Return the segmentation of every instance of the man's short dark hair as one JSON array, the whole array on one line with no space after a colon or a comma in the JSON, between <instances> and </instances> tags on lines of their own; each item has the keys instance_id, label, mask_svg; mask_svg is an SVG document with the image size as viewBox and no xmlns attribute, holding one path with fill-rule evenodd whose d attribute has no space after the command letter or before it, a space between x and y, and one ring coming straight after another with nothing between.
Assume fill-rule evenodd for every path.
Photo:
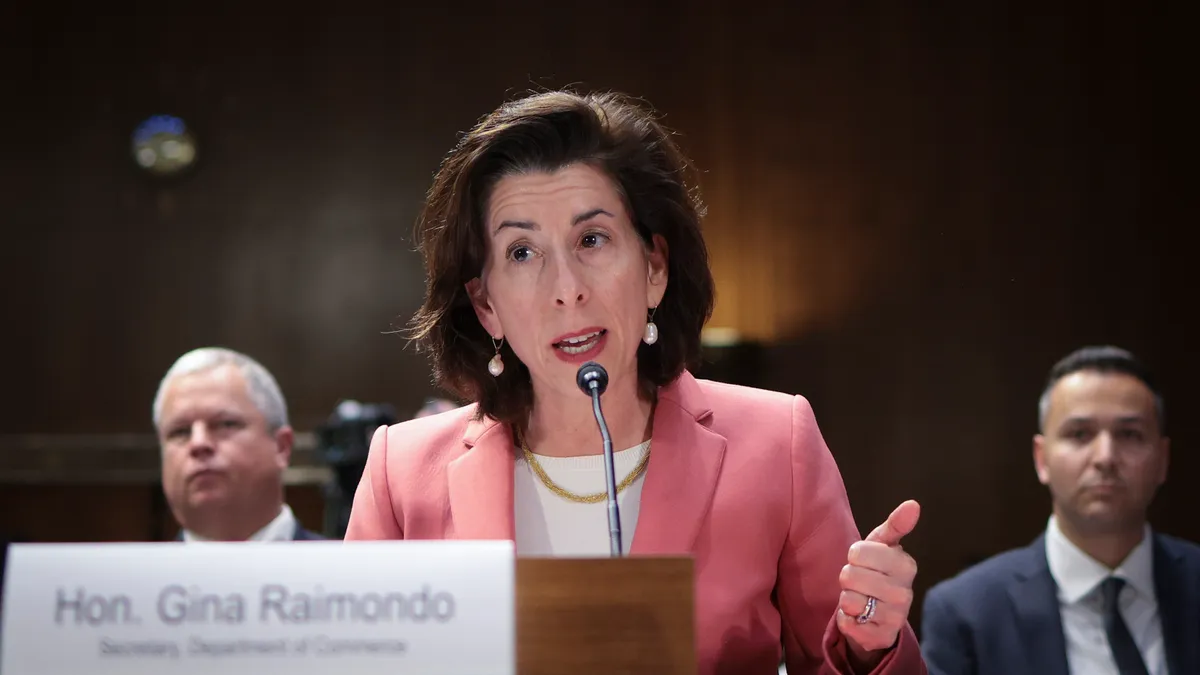
<instances>
[{"instance_id":1,"label":"man's short dark hair","mask_svg":"<svg viewBox=\"0 0 1200 675\"><path fill-rule=\"evenodd\" d=\"M1071 353L1056 363L1051 369L1039 403L1038 429L1044 432L1045 423L1049 408L1051 390L1063 378L1074 373L1086 371L1129 375L1141 381L1153 395L1155 404L1157 421L1160 434L1165 434L1165 408L1162 395L1150 370L1129 351L1113 346L1086 346Z\"/></svg>"}]
</instances>

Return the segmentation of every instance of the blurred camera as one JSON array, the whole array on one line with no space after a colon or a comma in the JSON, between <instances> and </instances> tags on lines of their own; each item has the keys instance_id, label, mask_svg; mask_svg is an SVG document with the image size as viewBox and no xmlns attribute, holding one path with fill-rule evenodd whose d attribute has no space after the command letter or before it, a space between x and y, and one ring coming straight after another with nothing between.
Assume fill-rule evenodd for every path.
<instances>
[{"instance_id":1,"label":"blurred camera","mask_svg":"<svg viewBox=\"0 0 1200 675\"><path fill-rule=\"evenodd\" d=\"M372 434L381 426L395 424L398 420L395 409L387 404L361 403L354 400L341 401L326 422L315 431L318 456L333 470L334 480L327 493L328 506L327 529L338 538L344 536L355 491L365 469Z\"/></svg>"}]
</instances>

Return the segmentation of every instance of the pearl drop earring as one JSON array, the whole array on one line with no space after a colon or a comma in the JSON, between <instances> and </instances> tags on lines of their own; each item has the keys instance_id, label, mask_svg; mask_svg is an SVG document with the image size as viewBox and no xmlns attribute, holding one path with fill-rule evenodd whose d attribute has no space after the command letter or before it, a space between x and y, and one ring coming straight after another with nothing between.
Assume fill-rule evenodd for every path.
<instances>
[{"instance_id":1,"label":"pearl drop earring","mask_svg":"<svg viewBox=\"0 0 1200 675\"><path fill-rule=\"evenodd\" d=\"M656 309L652 307L649 311L649 317L644 331L643 342L651 346L657 342L659 335L658 328L653 321L653 315Z\"/></svg>"},{"instance_id":2,"label":"pearl drop earring","mask_svg":"<svg viewBox=\"0 0 1200 675\"><path fill-rule=\"evenodd\" d=\"M497 377L504 371L504 366L500 352L504 340L503 336L498 343L494 337L492 339L496 353L488 363L488 371L493 377Z\"/></svg>"}]
</instances>

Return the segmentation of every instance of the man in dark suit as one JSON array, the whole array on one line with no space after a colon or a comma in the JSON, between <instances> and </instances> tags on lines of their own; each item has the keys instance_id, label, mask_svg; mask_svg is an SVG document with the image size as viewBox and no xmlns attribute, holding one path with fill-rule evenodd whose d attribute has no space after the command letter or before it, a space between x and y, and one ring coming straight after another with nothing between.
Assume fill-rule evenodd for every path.
<instances>
[{"instance_id":1,"label":"man in dark suit","mask_svg":"<svg viewBox=\"0 0 1200 675\"><path fill-rule=\"evenodd\" d=\"M169 505L182 530L178 538L184 541L281 541L314 540L325 538L303 528L284 499L283 477L289 462L295 434L289 425L285 400L273 376L258 362L243 354L223 348L202 348L183 354L164 376L153 404L153 418L162 452L162 485Z\"/></svg>"},{"instance_id":2,"label":"man in dark suit","mask_svg":"<svg viewBox=\"0 0 1200 675\"><path fill-rule=\"evenodd\" d=\"M1147 509L1167 474L1169 441L1165 434L1163 400L1149 373L1130 353L1113 347L1086 347L1067 356L1052 369L1039 406L1040 433L1033 438L1033 455L1038 479L1049 488L1054 510L1045 531L1027 547L999 554L931 588L924 599L922 648L930 675L1110 675L1192 675L1200 672L1200 546L1152 531L1146 520Z\"/></svg>"}]
</instances>

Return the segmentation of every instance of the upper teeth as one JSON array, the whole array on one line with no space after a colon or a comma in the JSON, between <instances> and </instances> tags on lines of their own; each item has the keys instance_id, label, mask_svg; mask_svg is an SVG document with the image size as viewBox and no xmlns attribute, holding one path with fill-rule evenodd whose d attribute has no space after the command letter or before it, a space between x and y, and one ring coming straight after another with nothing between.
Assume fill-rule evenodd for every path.
<instances>
[{"instance_id":1,"label":"upper teeth","mask_svg":"<svg viewBox=\"0 0 1200 675\"><path fill-rule=\"evenodd\" d=\"M578 344L586 341L598 335L599 335L599 331L592 333L575 337L570 338L563 340L564 343L573 344Z\"/></svg>"}]
</instances>

